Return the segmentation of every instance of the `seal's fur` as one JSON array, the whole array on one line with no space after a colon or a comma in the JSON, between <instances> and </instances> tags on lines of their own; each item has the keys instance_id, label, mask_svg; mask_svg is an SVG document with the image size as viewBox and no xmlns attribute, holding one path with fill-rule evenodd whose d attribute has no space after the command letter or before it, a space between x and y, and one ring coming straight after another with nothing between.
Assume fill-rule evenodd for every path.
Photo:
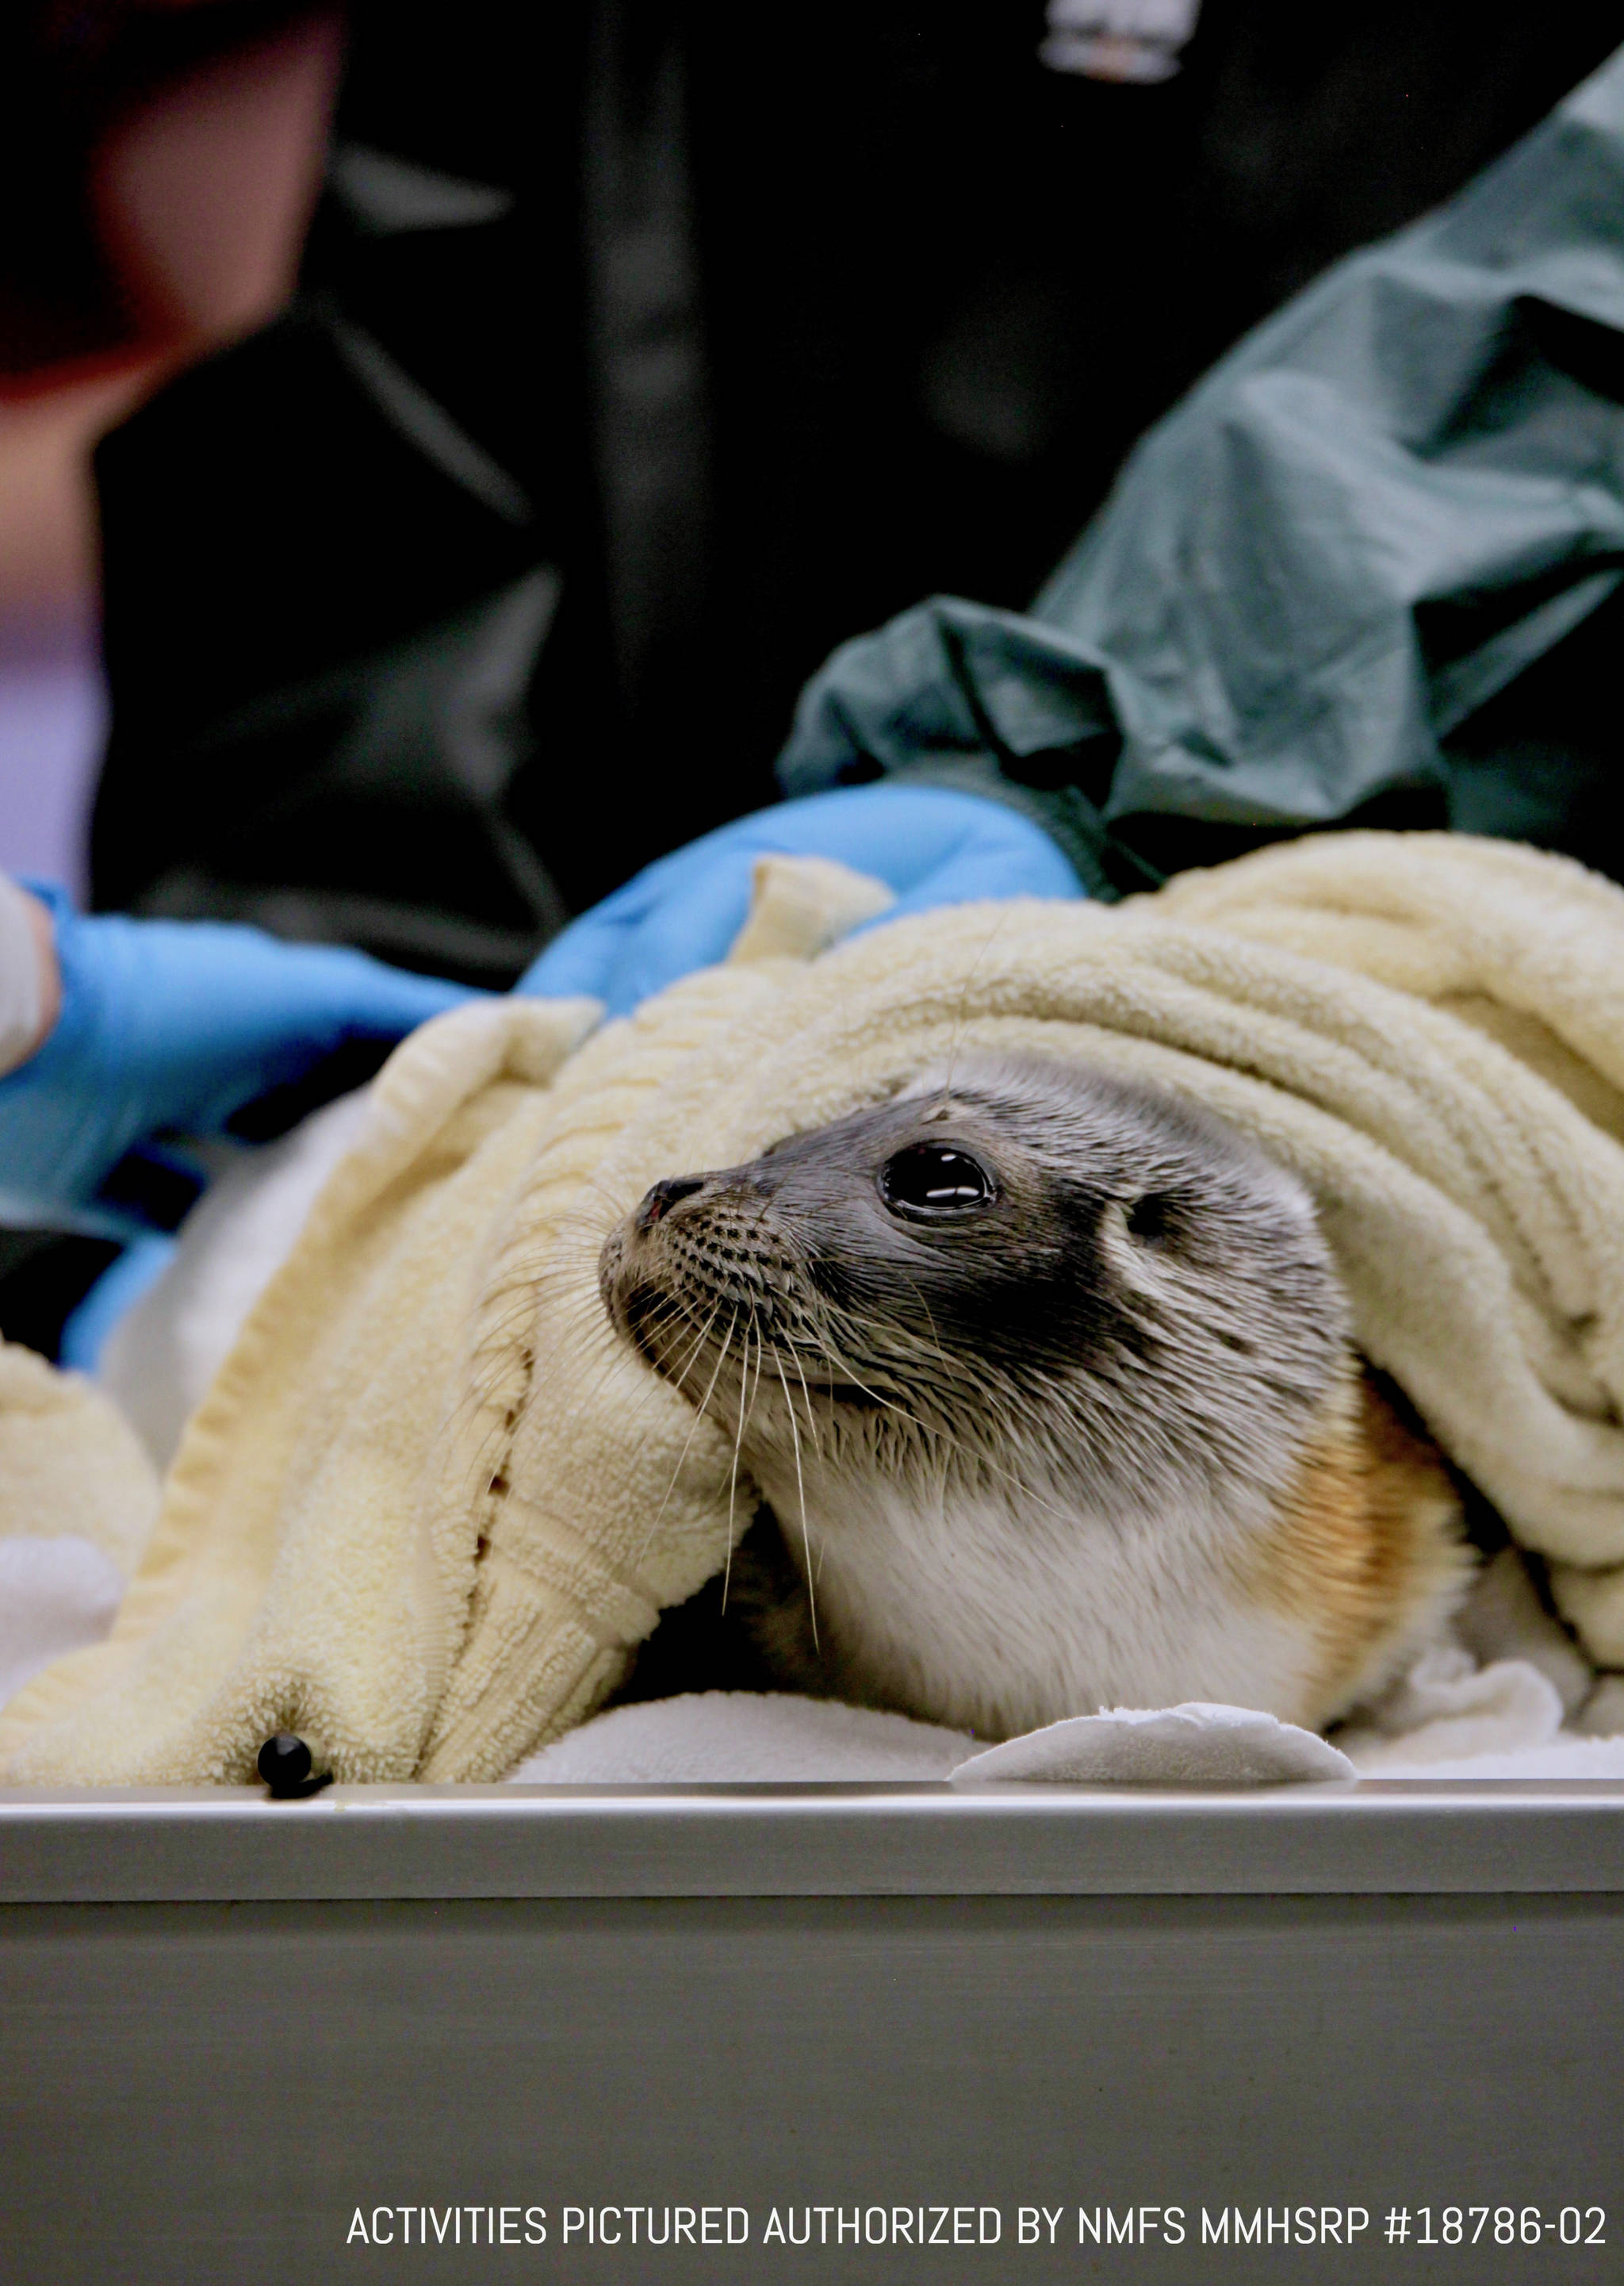
<instances>
[{"instance_id":1,"label":"seal's fur","mask_svg":"<svg viewBox=\"0 0 1624 2286\"><path fill-rule=\"evenodd\" d=\"M1321 1724L1380 1684L1435 1628L1463 1585L1456 1503L1437 1455L1400 1423L1353 1352L1346 1300L1306 1194L1291 1175L1197 1106L1106 1072L1055 1060L978 1057L881 1107L784 1141L749 1164L658 1183L604 1246L600 1287L616 1326L702 1411L735 1425L741 1463L765 1494L799 1576L756 1625L778 1677L1000 1736L1104 1705L1227 1699Z\"/></svg>"}]
</instances>

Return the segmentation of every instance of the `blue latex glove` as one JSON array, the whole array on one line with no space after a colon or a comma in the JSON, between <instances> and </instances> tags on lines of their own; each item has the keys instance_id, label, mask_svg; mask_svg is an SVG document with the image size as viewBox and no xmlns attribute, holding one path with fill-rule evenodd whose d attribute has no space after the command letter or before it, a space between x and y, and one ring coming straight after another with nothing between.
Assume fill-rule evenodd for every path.
<instances>
[{"instance_id":1,"label":"blue latex glove","mask_svg":"<svg viewBox=\"0 0 1624 2286\"><path fill-rule=\"evenodd\" d=\"M622 1014L679 976L723 959L748 915L754 862L762 854L820 856L879 878L898 894L883 920L954 903L1017 895L1073 898L1084 894L1071 866L1048 834L1017 811L987 798L941 788L886 784L810 796L746 816L655 863L569 926L548 946L514 989L529 996L592 994Z\"/></svg>"},{"instance_id":2,"label":"blue latex glove","mask_svg":"<svg viewBox=\"0 0 1624 2286\"><path fill-rule=\"evenodd\" d=\"M90 1208L99 1186L129 1148L162 1129L201 1135L219 1131L234 1113L270 1089L301 1077L341 1044L363 1039L393 1042L427 1019L472 997L466 988L395 970L352 949L286 944L251 926L78 916L59 890L28 885L53 913L62 987L61 1013L48 1040L30 1060L0 1082L0 1188L45 1213Z\"/></svg>"}]
</instances>

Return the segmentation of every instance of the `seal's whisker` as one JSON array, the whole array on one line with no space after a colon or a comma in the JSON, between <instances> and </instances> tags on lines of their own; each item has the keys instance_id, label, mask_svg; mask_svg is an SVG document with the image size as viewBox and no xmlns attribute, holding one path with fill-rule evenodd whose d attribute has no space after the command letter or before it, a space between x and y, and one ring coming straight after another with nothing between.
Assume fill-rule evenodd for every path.
<instances>
[{"instance_id":1,"label":"seal's whisker","mask_svg":"<svg viewBox=\"0 0 1624 2286\"><path fill-rule=\"evenodd\" d=\"M781 1362L775 1354L774 1363L784 1392L791 1430L808 1593L808 1608L814 1652L820 1650L815 1604L814 1572L802 1465L798 1428Z\"/></svg>"},{"instance_id":2,"label":"seal's whisker","mask_svg":"<svg viewBox=\"0 0 1624 2286\"><path fill-rule=\"evenodd\" d=\"M765 1339L760 1330L753 1297L750 1303L750 1329L756 1338L755 1378L749 1399L749 1420L753 1421L759 1396L765 1351Z\"/></svg>"},{"instance_id":3,"label":"seal's whisker","mask_svg":"<svg viewBox=\"0 0 1624 2286\"><path fill-rule=\"evenodd\" d=\"M573 1384L572 1396L577 1402L592 1399L601 1394L616 1374L624 1368L626 1360L619 1344L607 1338L598 1362L598 1370L589 1380ZM660 1391L666 1384L664 1376L650 1369L639 1376L631 1394L623 1399L625 1408L624 1418L628 1425L634 1423L658 1399ZM667 1306L661 1316L652 1322L652 1330L656 1336L672 1326L685 1327L692 1322L691 1316L684 1308ZM604 1333L600 1313L591 1330L594 1333Z\"/></svg>"},{"instance_id":4,"label":"seal's whisker","mask_svg":"<svg viewBox=\"0 0 1624 2286\"><path fill-rule=\"evenodd\" d=\"M811 1396L798 1352L792 1343L790 1346L790 1356L795 1364L807 1410L809 1432L813 1443L814 1452L819 1459L822 1460L822 1451Z\"/></svg>"},{"instance_id":5,"label":"seal's whisker","mask_svg":"<svg viewBox=\"0 0 1624 2286\"><path fill-rule=\"evenodd\" d=\"M953 1376L945 1352L943 1349L933 1315L922 1290L912 1275L905 1272L904 1275L906 1283L916 1297L929 1326L938 1361L942 1369L945 1378L951 1380Z\"/></svg>"},{"instance_id":6,"label":"seal's whisker","mask_svg":"<svg viewBox=\"0 0 1624 2286\"><path fill-rule=\"evenodd\" d=\"M837 1373L877 1405L912 1426L925 1441L928 1451L937 1446L968 1463L971 1470L985 1469L1020 1493L1024 1501L1029 1501L1062 1524L1071 1525L1075 1515L1045 1500L1030 1479L999 1465L984 1448L969 1446L938 1424L928 1424L918 1414L871 1389L851 1368L849 1363L826 1344L826 1356Z\"/></svg>"},{"instance_id":7,"label":"seal's whisker","mask_svg":"<svg viewBox=\"0 0 1624 2286\"><path fill-rule=\"evenodd\" d=\"M710 1383L694 1414L694 1417L661 1502L640 1546L633 1570L639 1566L667 1510L702 1422L705 1419L710 1400L728 1354L738 1316L736 1305L717 1355ZM718 1313L722 1304L719 1300L717 1306Z\"/></svg>"},{"instance_id":8,"label":"seal's whisker","mask_svg":"<svg viewBox=\"0 0 1624 2286\"><path fill-rule=\"evenodd\" d=\"M672 1377L671 1385L676 1391L680 1391L723 1306L723 1298L719 1297L694 1337L680 1370ZM688 1316L688 1323L693 1323L692 1318Z\"/></svg>"},{"instance_id":9,"label":"seal's whisker","mask_svg":"<svg viewBox=\"0 0 1624 2286\"><path fill-rule=\"evenodd\" d=\"M739 1416L730 1469L728 1492L728 1525L721 1609L726 1612L731 1580L732 1558L734 1541L736 1500L740 1458L746 1418L745 1401L749 1378L749 1333L747 1329L743 1338L743 1359L741 1375Z\"/></svg>"}]
</instances>

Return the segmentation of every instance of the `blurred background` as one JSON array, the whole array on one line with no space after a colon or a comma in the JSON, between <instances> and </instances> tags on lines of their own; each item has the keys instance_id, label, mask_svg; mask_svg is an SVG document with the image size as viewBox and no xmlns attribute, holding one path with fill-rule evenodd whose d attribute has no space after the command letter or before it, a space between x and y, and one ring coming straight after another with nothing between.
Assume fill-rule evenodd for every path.
<instances>
[{"instance_id":1,"label":"blurred background","mask_svg":"<svg viewBox=\"0 0 1624 2286\"><path fill-rule=\"evenodd\" d=\"M530 595L530 621L553 620L579 666L554 678L553 741L658 739L689 776L686 818L700 826L769 792L767 768L799 684L834 642L944 587L1020 605L1094 506L1136 434L1230 341L1322 266L1442 198L1534 122L1616 42L1619 12L1579 1L1558 12L1408 0L872 0L718 13L670 0L575 0L545 11L474 1L347 11L280 0L12 0L0 26L0 861L90 888L90 811L107 730L91 446L197 363L278 321L280 367L270 351L187 407L199 430L238 424L208 467L150 424L117 503L126 706L142 784L122 787L94 882L101 903L151 904L184 843L194 905L348 936L426 962L458 951L456 929L390 929L384 904L435 905L408 833L393 832L390 880L328 880L327 910L284 897L223 846L246 824L239 810L200 849L197 771L178 765L244 699L278 681L265 646L231 628L224 639L239 656L210 677L224 576L243 611L259 610L292 680L416 633L567 555L564 611L553 588ZM385 496L369 548L365 486L341 510L298 495L267 501L252 463L303 456L314 493L333 477L330 435L341 414L286 333L303 268L306 311L364 315L373 422L402 374L471 448L460 471L472 534L407 471ZM587 807L591 828L556 857L566 906L674 841L668 791L643 785L660 815L628 834L624 815ZM462 891L441 897L441 921L464 923L463 970L492 981L553 915L534 880L505 902ZM388 561L388 608L368 616L327 593L321 557L336 539L360 581ZM235 554L200 572L200 492L234 486ZM520 784L524 757L507 756L507 811L532 844L546 796ZM286 586L312 582L334 626L315 642ZM209 685L205 703L164 711L152 684ZM260 743L261 779L310 770L309 738L294 763ZM732 753L718 762L713 697L726 676ZM526 706L547 648L530 626Z\"/></svg>"},{"instance_id":2,"label":"blurred background","mask_svg":"<svg viewBox=\"0 0 1624 2286\"><path fill-rule=\"evenodd\" d=\"M13 6L0 30L0 863L88 887L88 814L108 719L99 656L98 561L90 456L93 444L178 365L270 319L288 299L319 180L342 43L336 15L172 1L169 6Z\"/></svg>"},{"instance_id":3,"label":"blurred background","mask_svg":"<svg viewBox=\"0 0 1624 2286\"><path fill-rule=\"evenodd\" d=\"M1239 335L1336 258L1443 200L1534 124L1624 36L1618 8L1410 0L856 0L716 10L690 0L11 0L0 20L0 865L66 882L87 903L151 915L237 918L500 989L558 927L651 857L773 797L772 769L801 686L836 643L936 591L1021 608L1104 495L1132 443ZM36 1232L0 1239L5 1327L40 1345L110 1249L85 1241L71 1275Z\"/></svg>"}]
</instances>

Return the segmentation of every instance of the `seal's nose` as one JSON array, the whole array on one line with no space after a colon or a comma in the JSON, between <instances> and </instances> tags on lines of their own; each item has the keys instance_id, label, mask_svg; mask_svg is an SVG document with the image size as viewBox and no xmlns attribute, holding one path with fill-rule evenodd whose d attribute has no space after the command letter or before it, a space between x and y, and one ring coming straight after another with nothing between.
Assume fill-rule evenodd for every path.
<instances>
[{"instance_id":1,"label":"seal's nose","mask_svg":"<svg viewBox=\"0 0 1624 2286\"><path fill-rule=\"evenodd\" d=\"M646 1194L636 1212L634 1221L636 1229L640 1232L647 1230L662 1218L673 1205L704 1188L704 1178L666 1178L654 1185Z\"/></svg>"}]
</instances>

